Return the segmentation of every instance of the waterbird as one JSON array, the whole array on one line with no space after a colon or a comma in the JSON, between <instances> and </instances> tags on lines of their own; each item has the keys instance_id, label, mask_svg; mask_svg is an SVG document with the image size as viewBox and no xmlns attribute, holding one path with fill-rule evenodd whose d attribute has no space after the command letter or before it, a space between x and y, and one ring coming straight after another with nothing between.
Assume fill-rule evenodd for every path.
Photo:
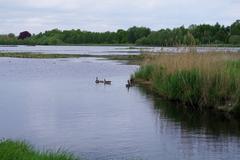
<instances>
[{"instance_id":1,"label":"waterbird","mask_svg":"<svg viewBox=\"0 0 240 160\"><path fill-rule=\"evenodd\" d=\"M100 83L98 79L98 77L96 77L95 83Z\"/></svg>"},{"instance_id":2,"label":"waterbird","mask_svg":"<svg viewBox=\"0 0 240 160\"><path fill-rule=\"evenodd\" d=\"M132 87L131 86L130 80L128 80L126 86L128 88Z\"/></svg>"},{"instance_id":3,"label":"waterbird","mask_svg":"<svg viewBox=\"0 0 240 160\"><path fill-rule=\"evenodd\" d=\"M134 84L134 80L131 76L130 80L127 81L126 87L129 88L133 86Z\"/></svg>"},{"instance_id":4,"label":"waterbird","mask_svg":"<svg viewBox=\"0 0 240 160\"><path fill-rule=\"evenodd\" d=\"M104 83L104 81L103 80L99 80L97 76L95 82L96 83Z\"/></svg>"},{"instance_id":5,"label":"waterbird","mask_svg":"<svg viewBox=\"0 0 240 160\"><path fill-rule=\"evenodd\" d=\"M104 79L104 84L112 85L111 84L112 81L108 81Z\"/></svg>"}]
</instances>

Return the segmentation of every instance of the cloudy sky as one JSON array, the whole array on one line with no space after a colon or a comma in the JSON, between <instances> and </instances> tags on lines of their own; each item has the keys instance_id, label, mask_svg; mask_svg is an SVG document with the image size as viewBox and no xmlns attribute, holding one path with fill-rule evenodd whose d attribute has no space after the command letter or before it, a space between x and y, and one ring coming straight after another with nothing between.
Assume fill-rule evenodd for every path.
<instances>
[{"instance_id":1,"label":"cloudy sky","mask_svg":"<svg viewBox=\"0 0 240 160\"><path fill-rule=\"evenodd\" d=\"M183 25L188 26L191 24L200 24L205 23L214 24L218 22L225 25L229 25L237 19L240 19L240 0L0 0L0 34L9 33L11 32L16 34L23 30L27 30L33 33L37 33L55 28L64 29L78 29L94 31L114 31L120 28L126 29L132 26L147 26L154 30L157 30L161 28L171 28Z\"/></svg>"}]
</instances>

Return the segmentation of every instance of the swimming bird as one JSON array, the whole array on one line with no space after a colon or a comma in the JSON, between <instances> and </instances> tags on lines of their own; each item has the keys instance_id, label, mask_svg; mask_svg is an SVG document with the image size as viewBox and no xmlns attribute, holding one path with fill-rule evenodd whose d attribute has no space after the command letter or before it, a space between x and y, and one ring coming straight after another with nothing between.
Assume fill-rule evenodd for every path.
<instances>
[{"instance_id":1,"label":"swimming bird","mask_svg":"<svg viewBox=\"0 0 240 160\"><path fill-rule=\"evenodd\" d=\"M100 80L99 82L98 77L96 77L95 83L100 83Z\"/></svg>"},{"instance_id":2,"label":"swimming bird","mask_svg":"<svg viewBox=\"0 0 240 160\"><path fill-rule=\"evenodd\" d=\"M95 82L96 83L104 83L104 81L103 80L99 80L97 76Z\"/></svg>"},{"instance_id":3,"label":"swimming bird","mask_svg":"<svg viewBox=\"0 0 240 160\"><path fill-rule=\"evenodd\" d=\"M128 80L126 86L128 88L132 87L131 86L130 80Z\"/></svg>"},{"instance_id":4,"label":"swimming bird","mask_svg":"<svg viewBox=\"0 0 240 160\"><path fill-rule=\"evenodd\" d=\"M112 85L111 84L112 81L108 81L104 79L104 84Z\"/></svg>"}]
</instances>

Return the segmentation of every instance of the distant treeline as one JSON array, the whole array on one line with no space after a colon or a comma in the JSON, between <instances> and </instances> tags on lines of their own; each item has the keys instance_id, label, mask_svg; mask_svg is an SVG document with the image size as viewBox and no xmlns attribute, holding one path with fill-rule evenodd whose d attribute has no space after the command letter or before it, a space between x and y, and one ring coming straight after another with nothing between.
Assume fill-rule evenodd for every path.
<instances>
[{"instance_id":1,"label":"distant treeline","mask_svg":"<svg viewBox=\"0 0 240 160\"><path fill-rule=\"evenodd\" d=\"M26 31L21 33L18 37L11 33L7 35L0 35L0 45L15 45L19 44L34 45L64 45L71 44L75 45L82 44L132 44L141 45L164 46L173 46L206 45L219 45L223 44L240 45L240 20L238 20L230 26L224 26L217 23L214 25L205 24L197 25L192 25L187 28L183 26L178 28L170 29L162 29L158 31L152 31L151 29L144 27L132 27L127 30L120 29L115 32L93 32L78 30L64 30L54 29L50 31L45 31L44 33L34 34L30 36ZM29 35L25 37L24 35Z\"/></svg>"}]
</instances>

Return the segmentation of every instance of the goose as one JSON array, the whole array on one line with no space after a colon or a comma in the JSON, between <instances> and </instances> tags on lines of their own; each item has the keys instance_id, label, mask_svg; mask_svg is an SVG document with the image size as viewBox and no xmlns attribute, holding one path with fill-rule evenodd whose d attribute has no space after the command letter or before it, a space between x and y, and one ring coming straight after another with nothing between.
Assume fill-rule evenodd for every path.
<instances>
[{"instance_id":1,"label":"goose","mask_svg":"<svg viewBox=\"0 0 240 160\"><path fill-rule=\"evenodd\" d=\"M103 80L99 80L97 76L96 79L95 83L104 83L104 81Z\"/></svg>"},{"instance_id":2,"label":"goose","mask_svg":"<svg viewBox=\"0 0 240 160\"><path fill-rule=\"evenodd\" d=\"M96 77L95 83L100 83L100 80L99 82L98 77Z\"/></svg>"},{"instance_id":3,"label":"goose","mask_svg":"<svg viewBox=\"0 0 240 160\"><path fill-rule=\"evenodd\" d=\"M111 81L106 81L104 78L104 84L106 84L110 85L111 83Z\"/></svg>"},{"instance_id":4,"label":"goose","mask_svg":"<svg viewBox=\"0 0 240 160\"><path fill-rule=\"evenodd\" d=\"M126 86L128 88L132 87L131 86L131 84L129 80L128 79Z\"/></svg>"}]
</instances>

